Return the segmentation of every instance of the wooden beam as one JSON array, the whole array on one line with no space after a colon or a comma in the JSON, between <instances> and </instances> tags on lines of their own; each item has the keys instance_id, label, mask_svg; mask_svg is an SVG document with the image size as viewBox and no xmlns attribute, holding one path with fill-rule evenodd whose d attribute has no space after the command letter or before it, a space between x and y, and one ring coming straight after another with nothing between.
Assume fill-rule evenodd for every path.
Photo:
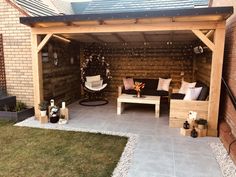
<instances>
[{"instance_id":1,"label":"wooden beam","mask_svg":"<svg viewBox=\"0 0 236 177\"><path fill-rule=\"evenodd\" d=\"M148 42L148 40L144 32L141 32L141 34L144 40L144 42Z\"/></svg>"},{"instance_id":2,"label":"wooden beam","mask_svg":"<svg viewBox=\"0 0 236 177\"><path fill-rule=\"evenodd\" d=\"M113 35L121 42L125 43L126 42L120 35L116 33L112 33L112 35Z\"/></svg>"},{"instance_id":3,"label":"wooden beam","mask_svg":"<svg viewBox=\"0 0 236 177\"><path fill-rule=\"evenodd\" d=\"M182 30L188 30L209 29L214 29L223 27L224 23L222 22L158 22L160 23L148 24L122 24L116 25L118 24L106 25L107 24L101 25L91 25L71 26L49 27L45 27L31 28L32 34L45 34L52 33L57 34L86 33L103 33L108 32L106 33L123 32L135 32L156 31L161 31Z\"/></svg>"},{"instance_id":4,"label":"wooden beam","mask_svg":"<svg viewBox=\"0 0 236 177\"><path fill-rule=\"evenodd\" d=\"M40 112L38 108L38 104L43 100L43 82L42 65L42 57L41 52L38 52L38 45L41 40L39 36L36 34L32 34L31 38L32 54L33 75L34 95L34 101L35 117L39 120Z\"/></svg>"},{"instance_id":5,"label":"wooden beam","mask_svg":"<svg viewBox=\"0 0 236 177\"><path fill-rule=\"evenodd\" d=\"M215 50L215 44L211 41L199 30L192 30L192 31L205 45L213 51Z\"/></svg>"},{"instance_id":6,"label":"wooden beam","mask_svg":"<svg viewBox=\"0 0 236 177\"><path fill-rule=\"evenodd\" d=\"M222 75L223 59L224 55L225 35L225 29L217 29L215 30L214 39L215 45L216 47L212 55L212 64L211 71L210 88L209 101L208 116L208 120L209 124L208 129L208 135L211 136L217 136L218 119L219 113L219 106L221 90L221 79Z\"/></svg>"},{"instance_id":7,"label":"wooden beam","mask_svg":"<svg viewBox=\"0 0 236 177\"><path fill-rule=\"evenodd\" d=\"M37 53L39 53L46 44L51 37L52 37L53 33L49 33L49 35L48 33L40 43L37 48Z\"/></svg>"},{"instance_id":8,"label":"wooden beam","mask_svg":"<svg viewBox=\"0 0 236 177\"><path fill-rule=\"evenodd\" d=\"M214 34L214 30L209 30L207 34L206 35L207 38L209 38Z\"/></svg>"}]
</instances>

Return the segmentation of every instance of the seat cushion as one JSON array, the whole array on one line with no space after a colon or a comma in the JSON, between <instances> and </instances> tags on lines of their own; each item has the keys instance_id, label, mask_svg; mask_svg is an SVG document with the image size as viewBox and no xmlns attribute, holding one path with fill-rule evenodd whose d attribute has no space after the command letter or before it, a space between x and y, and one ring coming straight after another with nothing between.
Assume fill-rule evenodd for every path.
<instances>
[{"instance_id":1,"label":"seat cushion","mask_svg":"<svg viewBox=\"0 0 236 177\"><path fill-rule=\"evenodd\" d=\"M127 90L123 89L122 92L122 93L127 94L134 94L135 96L136 92L135 90Z\"/></svg>"},{"instance_id":2,"label":"seat cushion","mask_svg":"<svg viewBox=\"0 0 236 177\"><path fill-rule=\"evenodd\" d=\"M209 94L209 87L205 84L199 81L198 81L196 85L196 87L202 87L202 88L201 92L197 100L205 101L207 98Z\"/></svg>"},{"instance_id":3,"label":"seat cushion","mask_svg":"<svg viewBox=\"0 0 236 177\"><path fill-rule=\"evenodd\" d=\"M140 93L144 95L156 96L157 95L157 91L152 89L145 89Z\"/></svg>"},{"instance_id":4,"label":"seat cushion","mask_svg":"<svg viewBox=\"0 0 236 177\"><path fill-rule=\"evenodd\" d=\"M156 92L158 97L159 96L169 96L169 92L167 91L162 90L158 90Z\"/></svg>"},{"instance_id":5,"label":"seat cushion","mask_svg":"<svg viewBox=\"0 0 236 177\"><path fill-rule=\"evenodd\" d=\"M185 94L178 93L175 93L171 94L171 99L174 99L183 100L185 96Z\"/></svg>"},{"instance_id":6,"label":"seat cushion","mask_svg":"<svg viewBox=\"0 0 236 177\"><path fill-rule=\"evenodd\" d=\"M93 76L86 76L86 82L90 82L99 81L101 80L101 76L100 75L97 75Z\"/></svg>"}]
</instances>

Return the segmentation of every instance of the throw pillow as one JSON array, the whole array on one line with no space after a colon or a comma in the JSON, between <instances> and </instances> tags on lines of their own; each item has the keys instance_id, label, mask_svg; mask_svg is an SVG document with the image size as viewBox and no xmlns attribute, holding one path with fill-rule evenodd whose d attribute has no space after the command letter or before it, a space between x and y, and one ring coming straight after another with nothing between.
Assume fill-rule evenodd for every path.
<instances>
[{"instance_id":1,"label":"throw pillow","mask_svg":"<svg viewBox=\"0 0 236 177\"><path fill-rule=\"evenodd\" d=\"M159 78L157 90L160 90L169 91L169 86L172 79L171 78L167 79Z\"/></svg>"},{"instance_id":2,"label":"throw pillow","mask_svg":"<svg viewBox=\"0 0 236 177\"><path fill-rule=\"evenodd\" d=\"M181 87L179 91L179 93L183 94L187 94L186 93L189 88L191 88L195 87L196 83L196 82L191 83L184 81L182 81Z\"/></svg>"},{"instance_id":3,"label":"throw pillow","mask_svg":"<svg viewBox=\"0 0 236 177\"><path fill-rule=\"evenodd\" d=\"M123 82L125 89L126 90L130 90L134 88L134 82L133 78L123 78Z\"/></svg>"},{"instance_id":4,"label":"throw pillow","mask_svg":"<svg viewBox=\"0 0 236 177\"><path fill-rule=\"evenodd\" d=\"M95 75L97 76L88 76L86 77L86 81L89 82L100 81L101 79L100 75Z\"/></svg>"},{"instance_id":5,"label":"throw pillow","mask_svg":"<svg viewBox=\"0 0 236 177\"><path fill-rule=\"evenodd\" d=\"M196 87L194 88L190 88L188 89L184 98L184 100L197 100L197 99L199 96L201 92L202 88L203 87Z\"/></svg>"}]
</instances>

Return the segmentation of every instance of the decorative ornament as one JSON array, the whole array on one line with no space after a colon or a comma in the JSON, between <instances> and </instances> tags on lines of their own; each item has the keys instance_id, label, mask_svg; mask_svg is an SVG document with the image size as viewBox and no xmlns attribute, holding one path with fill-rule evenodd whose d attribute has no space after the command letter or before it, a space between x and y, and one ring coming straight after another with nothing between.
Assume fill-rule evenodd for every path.
<instances>
[{"instance_id":1,"label":"decorative ornament","mask_svg":"<svg viewBox=\"0 0 236 177\"><path fill-rule=\"evenodd\" d=\"M193 125L193 130L191 132L191 137L196 138L198 137L198 133Z\"/></svg>"},{"instance_id":2,"label":"decorative ornament","mask_svg":"<svg viewBox=\"0 0 236 177\"><path fill-rule=\"evenodd\" d=\"M50 109L50 122L53 123L57 123L59 120L59 108L58 107L54 105L54 107L53 105Z\"/></svg>"},{"instance_id":3,"label":"decorative ornament","mask_svg":"<svg viewBox=\"0 0 236 177\"><path fill-rule=\"evenodd\" d=\"M185 121L183 125L184 130L185 129L189 129L190 127L190 123L189 125L188 121Z\"/></svg>"}]
</instances>

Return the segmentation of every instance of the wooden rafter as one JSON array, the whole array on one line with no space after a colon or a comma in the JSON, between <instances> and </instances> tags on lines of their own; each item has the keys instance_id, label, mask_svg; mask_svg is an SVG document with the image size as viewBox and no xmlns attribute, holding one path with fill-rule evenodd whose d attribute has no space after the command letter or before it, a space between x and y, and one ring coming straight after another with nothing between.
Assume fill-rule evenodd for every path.
<instances>
[{"instance_id":1,"label":"wooden rafter","mask_svg":"<svg viewBox=\"0 0 236 177\"><path fill-rule=\"evenodd\" d=\"M214 30L209 30L206 35L207 38L209 38L214 34Z\"/></svg>"},{"instance_id":2,"label":"wooden rafter","mask_svg":"<svg viewBox=\"0 0 236 177\"><path fill-rule=\"evenodd\" d=\"M112 33L112 35L116 37L119 41L125 43L126 42L120 35L116 33Z\"/></svg>"},{"instance_id":3,"label":"wooden rafter","mask_svg":"<svg viewBox=\"0 0 236 177\"><path fill-rule=\"evenodd\" d=\"M141 32L141 34L144 40L144 42L148 42L148 40L145 34L146 33Z\"/></svg>"},{"instance_id":4,"label":"wooden rafter","mask_svg":"<svg viewBox=\"0 0 236 177\"><path fill-rule=\"evenodd\" d=\"M215 49L215 45L211 40L210 42L209 38L205 37L207 36L205 35L199 30L192 30L193 33L205 44L206 44L207 48L208 46L213 52Z\"/></svg>"},{"instance_id":5,"label":"wooden rafter","mask_svg":"<svg viewBox=\"0 0 236 177\"><path fill-rule=\"evenodd\" d=\"M39 53L46 44L51 37L52 37L53 33L48 33L50 34L47 34L37 47L37 53Z\"/></svg>"},{"instance_id":6,"label":"wooden rafter","mask_svg":"<svg viewBox=\"0 0 236 177\"><path fill-rule=\"evenodd\" d=\"M84 34L87 36L91 38L97 42L103 43L105 42L96 36L91 34Z\"/></svg>"}]
</instances>

